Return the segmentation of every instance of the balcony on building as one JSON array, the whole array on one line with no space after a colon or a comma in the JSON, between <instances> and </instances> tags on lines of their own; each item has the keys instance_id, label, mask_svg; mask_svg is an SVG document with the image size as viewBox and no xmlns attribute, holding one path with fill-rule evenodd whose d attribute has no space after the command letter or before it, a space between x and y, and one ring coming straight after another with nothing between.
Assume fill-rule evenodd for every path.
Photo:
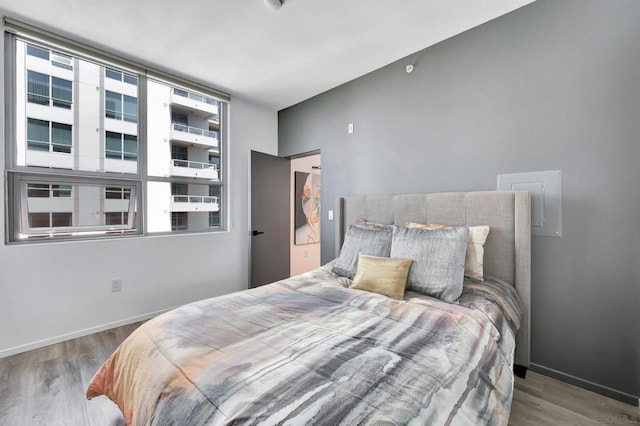
<instances>
[{"instance_id":1,"label":"balcony on building","mask_svg":"<svg viewBox=\"0 0 640 426\"><path fill-rule=\"evenodd\" d=\"M219 121L219 103L214 99L181 89L173 88L171 92L171 104L188 110L199 117L208 119L212 121Z\"/></svg>"},{"instance_id":2,"label":"balcony on building","mask_svg":"<svg viewBox=\"0 0 640 426\"><path fill-rule=\"evenodd\" d=\"M171 140L195 145L209 149L218 149L219 143L218 136L218 132L194 127L179 123L172 123L171 127L170 136Z\"/></svg>"},{"instance_id":3,"label":"balcony on building","mask_svg":"<svg viewBox=\"0 0 640 426\"><path fill-rule=\"evenodd\" d=\"M171 212L218 212L220 208L219 198L215 196L193 195L171 195Z\"/></svg>"},{"instance_id":4,"label":"balcony on building","mask_svg":"<svg viewBox=\"0 0 640 426\"><path fill-rule=\"evenodd\" d=\"M208 163L177 159L172 159L170 167L171 175L176 176L196 178L211 180L218 180L219 178L217 165Z\"/></svg>"}]
</instances>

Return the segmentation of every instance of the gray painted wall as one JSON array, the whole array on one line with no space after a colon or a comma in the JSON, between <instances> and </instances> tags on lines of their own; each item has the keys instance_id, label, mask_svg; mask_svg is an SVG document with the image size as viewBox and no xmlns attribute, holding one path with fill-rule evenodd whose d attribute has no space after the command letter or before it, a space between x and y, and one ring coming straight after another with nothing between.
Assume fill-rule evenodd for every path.
<instances>
[{"instance_id":1,"label":"gray painted wall","mask_svg":"<svg viewBox=\"0 0 640 426\"><path fill-rule=\"evenodd\" d=\"M542 0L283 111L279 113L279 155L286 156L321 148L323 160L323 214L325 218L336 197L363 194L482 190L495 189L497 173L563 169L563 238L534 237L532 251L532 361L541 368L557 370L569 381L573 375L585 387L592 383L601 391L613 390L623 397L640 396L640 285L638 276L640 256L640 72L640 1L565 0L561 2ZM322 228L322 257L324 263L333 257L334 238L332 226ZM347 135L347 123L355 124L355 134ZM404 72L407 63L416 65L412 74Z\"/></svg>"}]
</instances>

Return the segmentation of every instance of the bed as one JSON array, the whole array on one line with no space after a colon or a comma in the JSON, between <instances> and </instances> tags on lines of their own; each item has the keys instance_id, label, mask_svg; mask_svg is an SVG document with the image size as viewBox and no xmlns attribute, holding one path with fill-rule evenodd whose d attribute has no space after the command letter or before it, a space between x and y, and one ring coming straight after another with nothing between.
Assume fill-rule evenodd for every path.
<instances>
[{"instance_id":1,"label":"bed","mask_svg":"<svg viewBox=\"0 0 640 426\"><path fill-rule=\"evenodd\" d=\"M507 425L512 396L514 364L526 369L529 357L530 201L528 192L488 191L483 192L354 197L338 199L336 207L336 260L314 271L254 289L189 304L152 319L135 331L98 370L87 388L88 399L104 394L119 406L128 425L275 424L476 424ZM360 219L381 226L396 225L391 232L414 232L403 226L409 222L447 224L447 230L429 231L433 235L449 235L474 225L488 225L492 228L484 244L484 281L465 278L455 301L445 301L408 287L399 299L351 287L359 278L336 275L337 265L344 259L351 228L366 229L353 225Z\"/></svg>"}]
</instances>

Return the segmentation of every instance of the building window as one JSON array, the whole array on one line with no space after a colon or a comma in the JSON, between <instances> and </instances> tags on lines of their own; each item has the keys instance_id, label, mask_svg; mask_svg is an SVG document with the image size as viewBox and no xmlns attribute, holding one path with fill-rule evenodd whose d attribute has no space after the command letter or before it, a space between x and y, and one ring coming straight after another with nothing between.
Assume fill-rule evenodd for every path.
<instances>
[{"instance_id":1,"label":"building window","mask_svg":"<svg viewBox=\"0 0 640 426\"><path fill-rule=\"evenodd\" d=\"M177 160L188 160L188 151L187 147L174 144L172 144L171 158Z\"/></svg>"},{"instance_id":2,"label":"building window","mask_svg":"<svg viewBox=\"0 0 640 426\"><path fill-rule=\"evenodd\" d=\"M72 227L72 222L73 214L69 212L70 213L50 212L45 213L29 213L29 226L34 229L41 228L51 228Z\"/></svg>"},{"instance_id":3,"label":"building window","mask_svg":"<svg viewBox=\"0 0 640 426\"><path fill-rule=\"evenodd\" d=\"M128 212L105 212L105 225L122 225L127 224L128 220Z\"/></svg>"},{"instance_id":4,"label":"building window","mask_svg":"<svg viewBox=\"0 0 640 426\"><path fill-rule=\"evenodd\" d=\"M72 185L46 184L31 183L27 185L27 198L72 198Z\"/></svg>"},{"instance_id":5,"label":"building window","mask_svg":"<svg viewBox=\"0 0 640 426\"><path fill-rule=\"evenodd\" d=\"M71 109L72 103L72 82L64 79L29 70L27 74L28 83L27 84L27 98L28 102L37 104L57 107L67 109Z\"/></svg>"},{"instance_id":6,"label":"building window","mask_svg":"<svg viewBox=\"0 0 640 426\"><path fill-rule=\"evenodd\" d=\"M27 46L27 53L28 55L43 59L48 61L49 59L49 50L45 49L29 44Z\"/></svg>"},{"instance_id":7,"label":"building window","mask_svg":"<svg viewBox=\"0 0 640 426\"><path fill-rule=\"evenodd\" d=\"M70 154L72 150L72 126L67 124L57 123L53 123L42 120L27 118L27 146L29 150L53 152Z\"/></svg>"},{"instance_id":8,"label":"building window","mask_svg":"<svg viewBox=\"0 0 640 426\"><path fill-rule=\"evenodd\" d=\"M127 200L131 198L131 188L115 187L105 187L105 199L116 199Z\"/></svg>"},{"instance_id":9,"label":"building window","mask_svg":"<svg viewBox=\"0 0 640 426\"><path fill-rule=\"evenodd\" d=\"M120 160L137 161L138 157L138 151L137 136L133 135L130 135L106 131L105 158L115 159Z\"/></svg>"},{"instance_id":10,"label":"building window","mask_svg":"<svg viewBox=\"0 0 640 426\"><path fill-rule=\"evenodd\" d=\"M47 49L30 44L26 44L26 54L34 57L48 61L50 60L50 65L68 70L73 70L73 62L71 57L67 55Z\"/></svg>"},{"instance_id":11,"label":"building window","mask_svg":"<svg viewBox=\"0 0 640 426\"><path fill-rule=\"evenodd\" d=\"M188 212L172 212L171 217L171 231L182 231L188 229Z\"/></svg>"},{"instance_id":12,"label":"building window","mask_svg":"<svg viewBox=\"0 0 640 426\"><path fill-rule=\"evenodd\" d=\"M105 77L115 80L120 81L137 86L138 82L138 78L134 75L129 74L113 69L109 68L105 68Z\"/></svg>"},{"instance_id":13,"label":"building window","mask_svg":"<svg viewBox=\"0 0 640 426\"><path fill-rule=\"evenodd\" d=\"M227 98L195 84L191 87L182 80L117 58L86 46L76 51L76 45L56 37L56 48L39 41L33 45L30 28L13 29L7 24L5 55L6 101L13 100L14 104L4 108L7 139L5 170L7 193L4 215L10 243L32 240L94 238L124 234L146 235L156 233L185 232L202 232L225 229L224 198L226 181L219 171L226 166L227 132ZM38 41L48 38L38 32Z\"/></svg>"},{"instance_id":14,"label":"building window","mask_svg":"<svg viewBox=\"0 0 640 426\"><path fill-rule=\"evenodd\" d=\"M117 120L121 120L133 123L137 123L137 98L130 96L106 90L105 93L105 117Z\"/></svg>"}]
</instances>

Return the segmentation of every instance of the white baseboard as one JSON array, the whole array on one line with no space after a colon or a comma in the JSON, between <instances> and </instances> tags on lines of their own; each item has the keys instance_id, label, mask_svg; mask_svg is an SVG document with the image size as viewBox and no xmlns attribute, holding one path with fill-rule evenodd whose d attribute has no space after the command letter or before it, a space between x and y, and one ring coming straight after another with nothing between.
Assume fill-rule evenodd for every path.
<instances>
[{"instance_id":1,"label":"white baseboard","mask_svg":"<svg viewBox=\"0 0 640 426\"><path fill-rule=\"evenodd\" d=\"M0 350L0 358L2 358L29 351L35 349L69 340L107 330L145 320L152 318L177 307L178 306L164 309L117 321L61 335L10 348L4 350Z\"/></svg>"},{"instance_id":2,"label":"white baseboard","mask_svg":"<svg viewBox=\"0 0 640 426\"><path fill-rule=\"evenodd\" d=\"M614 389L583 379L567 374L557 370L533 363L531 363L529 368L533 371L559 380L588 390L608 397L640 408L640 398L637 396L629 394L625 392Z\"/></svg>"}]
</instances>

